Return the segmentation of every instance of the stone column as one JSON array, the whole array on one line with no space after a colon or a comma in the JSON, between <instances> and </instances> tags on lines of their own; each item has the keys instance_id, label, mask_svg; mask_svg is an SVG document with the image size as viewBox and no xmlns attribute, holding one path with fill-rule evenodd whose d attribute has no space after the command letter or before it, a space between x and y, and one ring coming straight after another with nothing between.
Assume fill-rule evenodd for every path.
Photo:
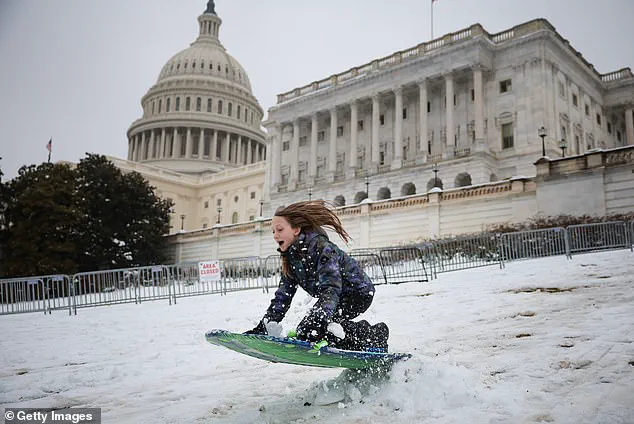
<instances>
[{"instance_id":1,"label":"stone column","mask_svg":"<svg viewBox=\"0 0 634 424\"><path fill-rule=\"evenodd\" d=\"M402 93L403 89L399 86L394 90L395 96L395 115L394 138L394 158L391 165L391 169L400 169L402 166L403 155L402 140L402 127L403 123L402 114L403 106Z\"/></svg>"},{"instance_id":2,"label":"stone column","mask_svg":"<svg viewBox=\"0 0 634 424\"><path fill-rule=\"evenodd\" d=\"M290 168L289 181L289 191L293 191L297 186L298 182L299 154L299 145L300 123L299 118L295 118L292 123L293 127L293 132L290 147L289 156L289 160L288 164Z\"/></svg>"},{"instance_id":3,"label":"stone column","mask_svg":"<svg viewBox=\"0 0 634 424\"><path fill-rule=\"evenodd\" d=\"M271 185L275 190L281 181L281 177L280 173L281 169L281 152L282 154L281 145L282 125L278 124L275 128L275 130L272 136L271 166L272 166L271 172L272 178Z\"/></svg>"},{"instance_id":4,"label":"stone column","mask_svg":"<svg viewBox=\"0 0 634 424\"><path fill-rule=\"evenodd\" d=\"M352 172L354 177L354 171L358 166L357 160L358 140L358 128L357 124L358 118L358 108L357 101L353 100L350 104L351 117L350 120L350 143L349 162L349 166Z\"/></svg>"},{"instance_id":5,"label":"stone column","mask_svg":"<svg viewBox=\"0 0 634 424\"><path fill-rule=\"evenodd\" d=\"M186 138L186 145L185 156L186 158L190 158L192 157L193 145L191 133L191 127L187 127Z\"/></svg>"},{"instance_id":6,"label":"stone column","mask_svg":"<svg viewBox=\"0 0 634 424\"><path fill-rule=\"evenodd\" d=\"M171 156L172 158L177 157L179 156L180 150L180 145L178 137L178 128L174 126L173 130L172 143L172 149Z\"/></svg>"},{"instance_id":7,"label":"stone column","mask_svg":"<svg viewBox=\"0 0 634 424\"><path fill-rule=\"evenodd\" d=\"M161 138L160 145L159 158L163 159L165 156L165 149L166 133L166 129L163 127L161 131Z\"/></svg>"},{"instance_id":8,"label":"stone column","mask_svg":"<svg viewBox=\"0 0 634 424\"><path fill-rule=\"evenodd\" d=\"M483 82L482 67L478 65L473 67L474 89L474 99L475 107L474 114L475 138L476 144L484 144L484 97Z\"/></svg>"},{"instance_id":9,"label":"stone column","mask_svg":"<svg viewBox=\"0 0 634 424\"><path fill-rule=\"evenodd\" d=\"M215 161L216 159L217 161L217 151L218 135L218 131L214 129L213 132L212 142L210 154L210 158Z\"/></svg>"},{"instance_id":10,"label":"stone column","mask_svg":"<svg viewBox=\"0 0 634 424\"><path fill-rule=\"evenodd\" d=\"M146 131L143 131L142 134L142 160L147 160L148 156L148 144L147 135Z\"/></svg>"},{"instance_id":11,"label":"stone column","mask_svg":"<svg viewBox=\"0 0 634 424\"><path fill-rule=\"evenodd\" d=\"M127 160L130 161L132 160L133 154L133 138L128 138L128 149Z\"/></svg>"},{"instance_id":12,"label":"stone column","mask_svg":"<svg viewBox=\"0 0 634 424\"><path fill-rule=\"evenodd\" d=\"M223 161L228 164L230 160L229 156L230 148L230 133L226 132L225 132L225 139L223 144L224 144L222 153Z\"/></svg>"},{"instance_id":13,"label":"stone column","mask_svg":"<svg viewBox=\"0 0 634 424\"><path fill-rule=\"evenodd\" d=\"M334 175L336 171L337 159L336 155L337 151L336 147L337 133L337 108L335 107L330 110L331 123L330 128L329 155L328 162L328 170L334 180Z\"/></svg>"},{"instance_id":14,"label":"stone column","mask_svg":"<svg viewBox=\"0 0 634 424\"><path fill-rule=\"evenodd\" d=\"M423 153L423 156L426 156L428 151L428 131L427 108L428 99L427 84L427 80L425 79L419 82L419 141L420 139L419 151Z\"/></svg>"},{"instance_id":15,"label":"stone column","mask_svg":"<svg viewBox=\"0 0 634 424\"><path fill-rule=\"evenodd\" d=\"M631 105L628 105L625 111L626 131L626 141L627 145L634 145L634 124L633 109Z\"/></svg>"},{"instance_id":16,"label":"stone column","mask_svg":"<svg viewBox=\"0 0 634 424\"><path fill-rule=\"evenodd\" d=\"M200 127L199 132L199 137L198 154L198 158L201 159L204 157L205 135L205 129Z\"/></svg>"},{"instance_id":17,"label":"stone column","mask_svg":"<svg viewBox=\"0 0 634 424\"><path fill-rule=\"evenodd\" d=\"M453 75L450 73L445 74L446 92L446 151L451 153L453 157L453 153L455 140L454 115L454 108L453 104L454 92L454 86Z\"/></svg>"},{"instance_id":18,"label":"stone column","mask_svg":"<svg viewBox=\"0 0 634 424\"><path fill-rule=\"evenodd\" d=\"M151 129L150 132L149 142L148 155L150 159L154 159L156 156L156 145L157 139L156 134L154 129Z\"/></svg>"},{"instance_id":19,"label":"stone column","mask_svg":"<svg viewBox=\"0 0 634 424\"><path fill-rule=\"evenodd\" d=\"M236 162L237 166L241 166L244 164L242 158L242 136L238 134L237 143Z\"/></svg>"},{"instance_id":20,"label":"stone column","mask_svg":"<svg viewBox=\"0 0 634 424\"><path fill-rule=\"evenodd\" d=\"M252 139L248 139L247 146L247 157L246 159L247 165L253 163L252 157L252 152L253 148L252 143Z\"/></svg>"},{"instance_id":21,"label":"stone column","mask_svg":"<svg viewBox=\"0 0 634 424\"><path fill-rule=\"evenodd\" d=\"M378 168L379 160L379 126L380 112L379 93L372 95L372 123L371 146L371 168L374 169Z\"/></svg>"},{"instance_id":22,"label":"stone column","mask_svg":"<svg viewBox=\"0 0 634 424\"><path fill-rule=\"evenodd\" d=\"M318 117L316 112L311 117L311 127L310 150L308 172L309 179L308 183L310 186L314 185L314 181L316 174L317 152L317 144L318 122Z\"/></svg>"}]
</instances>

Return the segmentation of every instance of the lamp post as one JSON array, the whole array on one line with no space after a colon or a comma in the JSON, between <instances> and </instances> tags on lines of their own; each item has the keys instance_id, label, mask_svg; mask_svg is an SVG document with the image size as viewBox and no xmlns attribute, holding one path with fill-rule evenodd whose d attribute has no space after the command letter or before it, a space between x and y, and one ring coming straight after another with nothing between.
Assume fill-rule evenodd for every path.
<instances>
[{"instance_id":1,"label":"lamp post","mask_svg":"<svg viewBox=\"0 0 634 424\"><path fill-rule=\"evenodd\" d=\"M540 138L541 136L542 148L542 156L544 157L546 156L545 149L545 143L544 139L547 134L546 129L544 126L541 126L538 130L538 134Z\"/></svg>"},{"instance_id":2,"label":"lamp post","mask_svg":"<svg viewBox=\"0 0 634 424\"><path fill-rule=\"evenodd\" d=\"M567 143L565 139L561 138L563 139L559 142L559 147L561 148L562 152L562 157L565 157L565 151L567 147Z\"/></svg>"},{"instance_id":3,"label":"lamp post","mask_svg":"<svg viewBox=\"0 0 634 424\"><path fill-rule=\"evenodd\" d=\"M220 215L222 211L222 207L218 206L217 209L218 214L217 217L217 224L220 224Z\"/></svg>"},{"instance_id":4,"label":"lamp post","mask_svg":"<svg viewBox=\"0 0 634 424\"><path fill-rule=\"evenodd\" d=\"M263 207L264 201L262 199L259 201L260 209L260 214L259 212L260 217L262 217L263 211Z\"/></svg>"},{"instance_id":5,"label":"lamp post","mask_svg":"<svg viewBox=\"0 0 634 424\"><path fill-rule=\"evenodd\" d=\"M364 182L366 186L366 193L368 199L369 197L369 183L370 179L369 176L367 176L364 178Z\"/></svg>"},{"instance_id":6,"label":"lamp post","mask_svg":"<svg viewBox=\"0 0 634 424\"><path fill-rule=\"evenodd\" d=\"M309 187L308 190L308 200L311 201L312 199L312 188Z\"/></svg>"},{"instance_id":7,"label":"lamp post","mask_svg":"<svg viewBox=\"0 0 634 424\"><path fill-rule=\"evenodd\" d=\"M185 214L181 214L180 216L181 220L181 230L184 230L184 221L186 216Z\"/></svg>"},{"instance_id":8,"label":"lamp post","mask_svg":"<svg viewBox=\"0 0 634 424\"><path fill-rule=\"evenodd\" d=\"M437 176L438 172L438 167L437 163L434 163L432 167L432 171L434 172L434 187L437 187L438 185L438 180Z\"/></svg>"}]
</instances>

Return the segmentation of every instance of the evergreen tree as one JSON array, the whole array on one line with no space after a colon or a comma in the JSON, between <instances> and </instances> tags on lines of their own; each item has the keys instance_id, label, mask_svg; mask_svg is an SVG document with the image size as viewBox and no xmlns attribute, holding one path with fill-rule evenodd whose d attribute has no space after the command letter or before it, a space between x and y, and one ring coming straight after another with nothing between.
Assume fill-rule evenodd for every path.
<instances>
[{"instance_id":1,"label":"evergreen tree","mask_svg":"<svg viewBox=\"0 0 634 424\"><path fill-rule=\"evenodd\" d=\"M77 271L76 265L78 254L78 231L80 215L77 209L75 193L75 172L69 165L44 163L38 166L33 165L20 167L17 177L3 185L4 225L2 229L3 270L4 276L26 276L71 273Z\"/></svg>"},{"instance_id":2,"label":"evergreen tree","mask_svg":"<svg viewBox=\"0 0 634 424\"><path fill-rule=\"evenodd\" d=\"M86 158L81 160L77 167L78 179L78 197L83 213L82 236L84 256L79 267L84 270L108 269L147 265L162 262L166 243L163 236L169 232L169 203L160 199L154 194L153 188L137 173L124 174L102 155L88 154Z\"/></svg>"}]
</instances>

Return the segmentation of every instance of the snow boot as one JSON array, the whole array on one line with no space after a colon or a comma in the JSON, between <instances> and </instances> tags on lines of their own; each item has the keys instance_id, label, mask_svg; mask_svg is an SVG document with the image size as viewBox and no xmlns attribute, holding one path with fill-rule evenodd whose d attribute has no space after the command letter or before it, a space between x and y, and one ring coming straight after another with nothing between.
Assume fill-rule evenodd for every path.
<instances>
[{"instance_id":1,"label":"snow boot","mask_svg":"<svg viewBox=\"0 0 634 424\"><path fill-rule=\"evenodd\" d=\"M389 328L385 323L381 322L370 327L369 335L368 340L368 345L366 350L380 352L387 352L388 348Z\"/></svg>"},{"instance_id":2,"label":"snow boot","mask_svg":"<svg viewBox=\"0 0 634 424\"><path fill-rule=\"evenodd\" d=\"M340 323L345 333L345 337L342 339L333 337L334 340L329 340L329 344L335 348L347 350L362 351L367 347L370 337L371 326L367 321L363 320L357 322L351 321L341 321Z\"/></svg>"}]
</instances>

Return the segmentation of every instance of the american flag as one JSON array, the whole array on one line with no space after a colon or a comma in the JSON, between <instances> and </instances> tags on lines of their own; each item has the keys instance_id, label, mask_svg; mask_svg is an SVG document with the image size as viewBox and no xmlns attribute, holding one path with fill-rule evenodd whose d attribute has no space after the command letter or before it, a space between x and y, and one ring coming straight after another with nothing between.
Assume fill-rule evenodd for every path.
<instances>
[{"instance_id":1,"label":"american flag","mask_svg":"<svg viewBox=\"0 0 634 424\"><path fill-rule=\"evenodd\" d=\"M52 151L52 137L46 145L46 147L49 153Z\"/></svg>"}]
</instances>

